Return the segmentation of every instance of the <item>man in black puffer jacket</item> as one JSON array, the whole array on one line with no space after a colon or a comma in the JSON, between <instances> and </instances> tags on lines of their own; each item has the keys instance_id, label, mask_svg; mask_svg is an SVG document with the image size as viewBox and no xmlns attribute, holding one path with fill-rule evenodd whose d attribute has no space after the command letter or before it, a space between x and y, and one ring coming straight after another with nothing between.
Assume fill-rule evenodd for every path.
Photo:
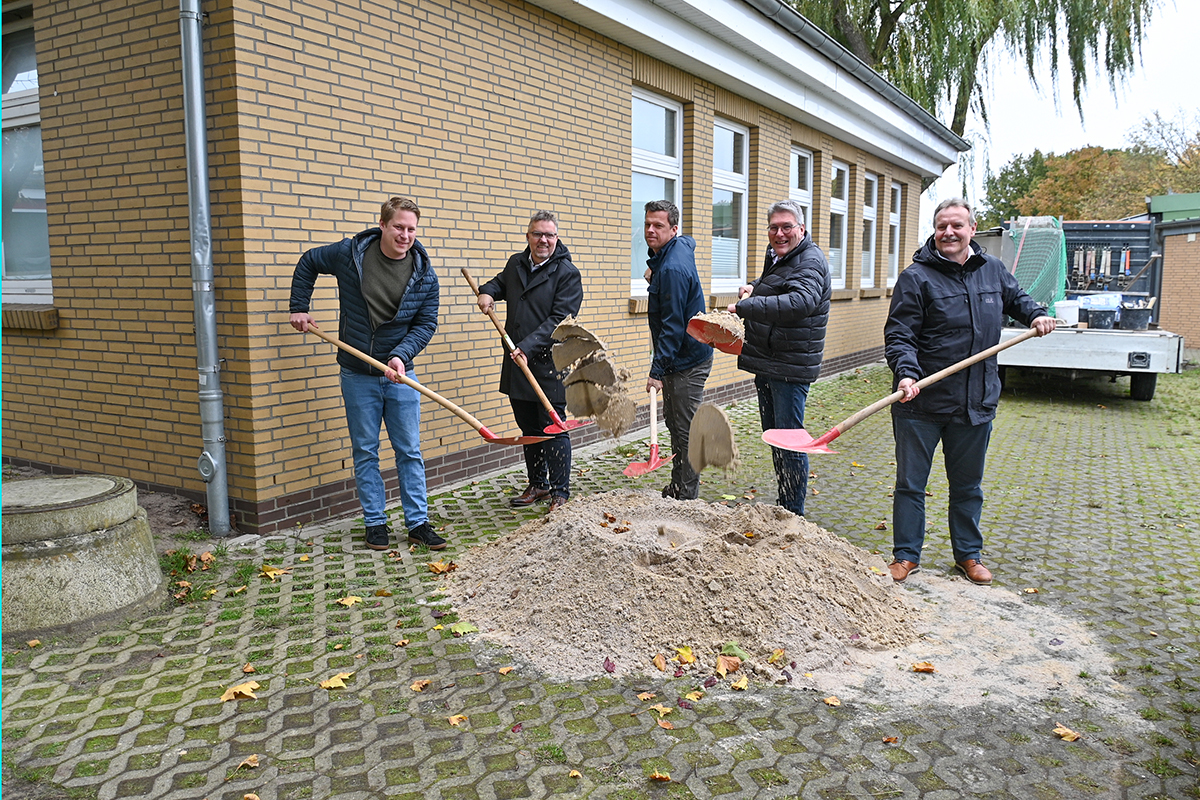
<instances>
[{"instance_id":1,"label":"man in black puffer jacket","mask_svg":"<svg viewBox=\"0 0 1200 800\"><path fill-rule=\"evenodd\" d=\"M989 584L993 576L981 561L982 537L979 525L983 500L981 485L988 442L1001 390L995 355L921 389L916 382L997 344L1007 315L1045 335L1055 330L1055 321L1022 288L1002 262L971 241L976 229L974 213L963 198L949 198L938 205L934 214L934 235L913 255L913 264L901 273L896 283L885 330L885 356L895 378L894 390L904 390L904 397L891 407L896 448L897 479L893 494L894 561L888 567L897 583L918 569L925 533L925 494L935 449L941 441L949 487L949 530L956 567L973 583Z\"/></svg>"},{"instance_id":2,"label":"man in black puffer jacket","mask_svg":"<svg viewBox=\"0 0 1200 800\"><path fill-rule=\"evenodd\" d=\"M762 429L803 429L805 406L810 385L819 376L831 298L831 280L825 256L805 231L803 208L791 200L774 203L767 212L769 244L761 278L739 288L739 301L727 308L745 320L745 339L738 367L755 375ZM778 504L798 515L803 516L809 470L808 457L804 454L772 447L772 455L778 482Z\"/></svg>"},{"instance_id":3,"label":"man in black puffer jacket","mask_svg":"<svg viewBox=\"0 0 1200 800\"><path fill-rule=\"evenodd\" d=\"M314 321L308 310L318 274L333 274L339 286L339 339L388 365L383 374L351 354L339 350L340 379L353 454L356 485L364 514L367 547L385 551L390 545L390 532L386 512L386 492L379 465L380 427L385 422L395 455L408 541L441 550L447 545L428 525L426 478L420 446L420 394L399 380L405 375L414 380L413 359L427 346L437 326L440 287L426 251L415 238L420 212L415 202L394 196L381 206L380 226L363 231L353 238L306 251L299 260L293 276L290 303L290 323L297 331L307 331Z\"/></svg>"},{"instance_id":4,"label":"man in black puffer jacket","mask_svg":"<svg viewBox=\"0 0 1200 800\"><path fill-rule=\"evenodd\" d=\"M511 362L519 359L525 362L545 395L562 419L566 416L565 388L553 362L551 333L564 318L578 315L583 299L581 275L573 263L568 248L558 237L557 219L551 211L538 211L531 218L526 233L527 247L509 258L503 271L479 289L478 306L485 313L492 309L496 301L507 301L507 313L504 328L516 348L502 364L499 391L509 396L515 419L523 434L530 436L543 436L552 419L522 371L516 370ZM563 431L546 441L524 446L528 483L526 489L508 502L515 507L527 507L549 498L551 512L565 504L569 496L572 449L569 433Z\"/></svg>"}]
</instances>

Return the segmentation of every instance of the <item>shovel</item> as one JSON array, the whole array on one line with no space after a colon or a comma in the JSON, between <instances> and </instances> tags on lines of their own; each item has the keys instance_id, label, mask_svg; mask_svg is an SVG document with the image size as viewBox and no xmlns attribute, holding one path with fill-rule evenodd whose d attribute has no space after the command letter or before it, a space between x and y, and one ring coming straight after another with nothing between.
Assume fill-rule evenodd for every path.
<instances>
[{"instance_id":1,"label":"shovel","mask_svg":"<svg viewBox=\"0 0 1200 800\"><path fill-rule=\"evenodd\" d=\"M558 434L590 424L591 420L563 420L558 414L533 375L527 363L522 360L514 359L525 375L540 400L549 413L552 424L543 429L546 434ZM518 349L504 330L493 309L486 312L500 335L509 353ZM477 298L479 294L478 285L464 266L461 271Z\"/></svg>"},{"instance_id":2,"label":"shovel","mask_svg":"<svg viewBox=\"0 0 1200 800\"><path fill-rule=\"evenodd\" d=\"M828 448L829 443L861 421L903 398L904 392L899 390L857 412L816 439L803 429L769 429L762 434L762 440L771 446L803 453L837 453ZM1036 335L1036 329L1030 328L1012 339L996 345L922 379L916 382L916 386L923 388Z\"/></svg>"},{"instance_id":3,"label":"shovel","mask_svg":"<svg viewBox=\"0 0 1200 800\"><path fill-rule=\"evenodd\" d=\"M652 386L649 390L650 400L650 429L651 433L650 456L648 462L632 462L623 470L623 474L630 477L636 477L644 475L671 461L675 457L673 453L663 460L659 456L657 437L657 389Z\"/></svg>"},{"instance_id":4,"label":"shovel","mask_svg":"<svg viewBox=\"0 0 1200 800\"><path fill-rule=\"evenodd\" d=\"M703 343L709 344L721 351L729 354L741 355L744 340L733 333L727 328L713 321L699 318L692 318L689 322L686 329L687 333L695 339Z\"/></svg>"},{"instance_id":5,"label":"shovel","mask_svg":"<svg viewBox=\"0 0 1200 800\"><path fill-rule=\"evenodd\" d=\"M493 434L478 420L453 402L402 374L399 381L441 405L468 423L487 441L495 444L512 445L524 445L545 441L551 437L537 436L498 437ZM328 334L310 323L309 331L339 348L355 356L379 370L385 372L389 369L386 365L350 345L341 342L335 335Z\"/></svg>"}]
</instances>

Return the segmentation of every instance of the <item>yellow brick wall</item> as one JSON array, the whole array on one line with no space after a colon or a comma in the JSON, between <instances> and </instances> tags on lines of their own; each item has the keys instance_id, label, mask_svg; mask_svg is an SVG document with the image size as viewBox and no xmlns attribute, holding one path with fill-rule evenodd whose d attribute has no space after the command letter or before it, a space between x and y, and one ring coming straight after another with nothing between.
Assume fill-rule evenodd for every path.
<instances>
[{"instance_id":1,"label":"yellow brick wall","mask_svg":"<svg viewBox=\"0 0 1200 800\"><path fill-rule=\"evenodd\" d=\"M1191 349L1200 347L1200 305L1195 301L1200 295L1200 234L1174 234L1168 233L1163 240L1163 277L1162 290L1159 302L1159 324L1162 329L1184 336L1184 347Z\"/></svg>"},{"instance_id":2,"label":"yellow brick wall","mask_svg":"<svg viewBox=\"0 0 1200 800\"><path fill-rule=\"evenodd\" d=\"M764 210L787 193L788 150L794 142L815 152L813 235L819 241L828 211L828 164L833 157L906 184L903 254L915 249L918 178L798 123L520 1L471 4L449 0L359 10L320 2L222 2L206 2L205 61L217 311L231 499L247 508L347 481L351 472L332 347L287 326L287 303L292 271L301 252L375 225L380 202L391 194L410 195L423 209L419 238L431 254L442 284L439 332L416 364L421 381L464 407L498 433L515 430L506 399L496 389L503 348L458 271L465 265L483 282L523 245L523 227L534 209L553 209L586 284L581 318L604 338L639 387L651 360L646 319L629 310L627 222L631 91L635 85L683 102L685 127L683 231L696 237L703 279L709 280L713 118L727 117L751 128L749 276L756 277L766 244ZM115 472L148 485L202 493L195 463L201 449L191 289L178 6L160 2L74 4L60 0L35 7L54 294L60 324L52 332L4 331L4 456L70 469ZM848 268L848 288L835 303L825 358L848 358L880 346L887 298L858 296L856 268ZM481 450L480 437L449 411L423 403L423 449L430 461ZM323 277L314 298L313 313L327 329L336 326L334 282ZM710 388L746 381L732 356L718 354ZM847 265L858 264L857 222L852 198Z\"/></svg>"}]
</instances>

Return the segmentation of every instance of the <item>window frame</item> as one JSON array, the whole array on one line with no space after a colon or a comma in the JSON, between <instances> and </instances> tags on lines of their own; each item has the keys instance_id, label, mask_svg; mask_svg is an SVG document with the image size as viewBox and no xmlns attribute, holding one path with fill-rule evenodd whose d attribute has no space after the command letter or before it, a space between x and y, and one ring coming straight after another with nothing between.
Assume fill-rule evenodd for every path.
<instances>
[{"instance_id":1,"label":"window frame","mask_svg":"<svg viewBox=\"0 0 1200 800\"><path fill-rule=\"evenodd\" d=\"M867 172L863 178L863 197L862 214L864 246L860 255L860 288L874 288L876 284L875 277L876 266L877 230L879 191L879 175Z\"/></svg>"},{"instance_id":2,"label":"window frame","mask_svg":"<svg viewBox=\"0 0 1200 800\"><path fill-rule=\"evenodd\" d=\"M740 195L738 243L738 252L736 257L737 277L717 277L716 272L716 238L714 234L710 254L710 287L713 294L735 293L746 281L746 271L748 240L749 151L749 128L720 117L714 119L713 130L714 142L713 175L713 191L728 191ZM740 154L740 165L736 164L733 172L716 168L716 137L718 128L732 132L735 136L741 136L743 144ZM735 170L740 166L741 172Z\"/></svg>"},{"instance_id":3,"label":"window frame","mask_svg":"<svg viewBox=\"0 0 1200 800\"><path fill-rule=\"evenodd\" d=\"M681 208L683 176L683 138L684 118L682 104L634 86L630 102L630 120L631 180L630 199L632 216L630 230L633 237L630 246L630 296L643 297L648 294L648 285L640 274L634 274L634 265L639 258L643 264L645 249L635 253L639 238L631 232L637 227L642 227L644 220L644 211L633 207L633 175L638 174L672 180L674 184L674 197L666 198ZM634 100L642 100L675 113L674 157L634 147L633 126L637 123L634 117ZM644 249L644 239L641 240Z\"/></svg>"},{"instance_id":4,"label":"window frame","mask_svg":"<svg viewBox=\"0 0 1200 800\"><path fill-rule=\"evenodd\" d=\"M850 169L847 163L831 159L831 169L828 183L830 190L828 245L826 255L829 263L832 289L842 289L846 287L846 260L848 228L848 205ZM837 227L834 223L834 217L841 217L841 236L840 247L835 248L832 237ZM844 174L841 182L842 196L838 197L834 190L838 171ZM835 262L832 256L836 250L838 254L835 274Z\"/></svg>"},{"instance_id":5,"label":"window frame","mask_svg":"<svg viewBox=\"0 0 1200 800\"><path fill-rule=\"evenodd\" d=\"M888 263L888 271L886 283L889 288L893 286L898 278L900 250L902 246L901 231L901 223L903 208L903 186L898 182L893 181L890 186L889 197L889 245L894 241L895 245L894 250L889 246Z\"/></svg>"}]
</instances>

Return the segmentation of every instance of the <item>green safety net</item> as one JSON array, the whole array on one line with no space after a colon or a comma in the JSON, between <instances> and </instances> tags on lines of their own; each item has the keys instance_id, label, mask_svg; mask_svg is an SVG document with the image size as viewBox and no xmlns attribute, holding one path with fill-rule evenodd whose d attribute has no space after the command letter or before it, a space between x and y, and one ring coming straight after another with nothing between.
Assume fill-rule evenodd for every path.
<instances>
[{"instance_id":1,"label":"green safety net","mask_svg":"<svg viewBox=\"0 0 1200 800\"><path fill-rule=\"evenodd\" d=\"M1023 216L1017 220L1004 235L1012 241L1006 244L1005 251L1013 253L1009 265L1022 288L1038 303L1048 308L1064 298L1067 272L1067 254L1064 233L1056 217L1041 217L1029 218L1029 225Z\"/></svg>"}]
</instances>

